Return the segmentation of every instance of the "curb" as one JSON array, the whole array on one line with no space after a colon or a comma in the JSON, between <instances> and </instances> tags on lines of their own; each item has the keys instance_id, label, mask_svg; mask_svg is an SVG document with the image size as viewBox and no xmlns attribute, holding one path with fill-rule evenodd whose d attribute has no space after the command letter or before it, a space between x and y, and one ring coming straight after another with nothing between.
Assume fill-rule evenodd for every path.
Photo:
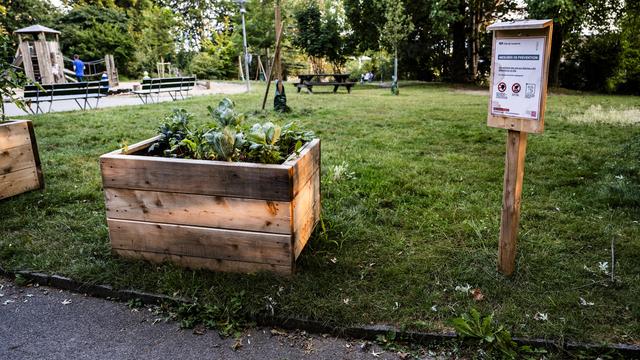
<instances>
[{"instance_id":1,"label":"curb","mask_svg":"<svg viewBox=\"0 0 640 360\"><path fill-rule=\"evenodd\" d=\"M436 333L400 330L396 327L385 325L374 325L343 327L330 325L319 321L296 318L290 318L262 315L252 319L257 325L267 327L276 327L288 330L301 330L317 334L330 334L338 336L374 341L381 335L395 333L398 340L423 345L438 344L457 339L457 335L453 333ZM147 305L159 305L163 303L179 304L190 303L191 299L143 292L135 290L115 290L109 285L97 285L79 282L70 278L60 276L28 271L7 271L0 267L0 275L12 279L18 274L33 283L109 300L127 301L137 299ZM574 352L578 351L611 350L615 351L626 358L640 358L640 345L620 344L600 344L569 341L563 342L544 339L512 338L520 346L526 345L553 351L563 351Z\"/></svg>"}]
</instances>

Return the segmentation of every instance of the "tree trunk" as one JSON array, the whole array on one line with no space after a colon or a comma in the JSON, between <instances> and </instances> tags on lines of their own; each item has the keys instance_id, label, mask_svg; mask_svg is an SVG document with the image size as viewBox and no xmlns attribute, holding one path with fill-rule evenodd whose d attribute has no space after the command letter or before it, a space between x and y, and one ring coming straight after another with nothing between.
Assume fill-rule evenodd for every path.
<instances>
[{"instance_id":1,"label":"tree trunk","mask_svg":"<svg viewBox=\"0 0 640 360\"><path fill-rule=\"evenodd\" d=\"M465 25L465 16L466 4L464 0L459 0L458 7L458 13L459 19L452 24L453 40L453 49L452 80L455 82L466 82L466 48L465 44L466 40Z\"/></svg>"},{"instance_id":2,"label":"tree trunk","mask_svg":"<svg viewBox=\"0 0 640 360\"><path fill-rule=\"evenodd\" d=\"M477 80L480 45L480 28L482 24L482 7L480 1L476 0L470 7L472 13L470 14L471 20L469 44L470 48L470 57L468 60L469 73L471 82Z\"/></svg>"},{"instance_id":3,"label":"tree trunk","mask_svg":"<svg viewBox=\"0 0 640 360\"><path fill-rule=\"evenodd\" d=\"M398 63L397 48L393 50L395 50L394 67L394 78L397 84L399 82L398 73Z\"/></svg>"},{"instance_id":4,"label":"tree trunk","mask_svg":"<svg viewBox=\"0 0 640 360\"><path fill-rule=\"evenodd\" d=\"M561 60L562 52L562 48L564 37L564 32L565 30L563 25L556 23L554 23L552 38L552 44L550 57L549 72L548 85L551 87L559 87L559 72Z\"/></svg>"}]
</instances>

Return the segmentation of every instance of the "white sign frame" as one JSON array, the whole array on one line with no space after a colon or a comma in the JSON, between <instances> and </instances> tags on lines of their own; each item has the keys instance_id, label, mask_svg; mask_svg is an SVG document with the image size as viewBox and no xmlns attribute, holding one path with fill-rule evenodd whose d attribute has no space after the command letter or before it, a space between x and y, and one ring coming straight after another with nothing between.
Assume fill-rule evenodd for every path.
<instances>
[{"instance_id":1,"label":"white sign frame","mask_svg":"<svg viewBox=\"0 0 640 360\"><path fill-rule=\"evenodd\" d=\"M551 48L551 40L553 25L553 20L531 20L515 22L499 23L491 25L488 29L493 31L492 58L490 82L490 95L488 103L488 111L487 126L531 133L543 133L544 129L544 118L546 106L549 59ZM497 75L496 68L496 42L503 40L527 39L530 38L544 38L544 45L542 51L542 75L539 88L539 100L535 118L531 116L518 116L513 114L497 113L493 110L493 101L497 91L494 80Z\"/></svg>"}]
</instances>

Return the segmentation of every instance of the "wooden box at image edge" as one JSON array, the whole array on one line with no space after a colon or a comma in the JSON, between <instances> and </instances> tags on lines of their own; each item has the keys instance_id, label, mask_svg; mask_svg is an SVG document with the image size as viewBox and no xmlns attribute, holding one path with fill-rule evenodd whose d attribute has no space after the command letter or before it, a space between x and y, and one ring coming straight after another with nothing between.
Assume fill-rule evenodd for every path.
<instances>
[{"instance_id":1,"label":"wooden box at image edge","mask_svg":"<svg viewBox=\"0 0 640 360\"><path fill-rule=\"evenodd\" d=\"M44 181L34 132L32 122L28 120L20 120L0 124L0 200L32 190L44 188Z\"/></svg>"},{"instance_id":2,"label":"wooden box at image edge","mask_svg":"<svg viewBox=\"0 0 640 360\"><path fill-rule=\"evenodd\" d=\"M304 248L320 215L320 141L316 139L306 144L296 159L277 165L168 158L134 155L143 152L157 139L153 138L130 147L125 151L119 150L103 155L100 159L110 239L113 251L121 256L159 262L170 261L189 268L202 268L217 271L248 272L269 271L287 275L294 272L296 259Z\"/></svg>"}]
</instances>

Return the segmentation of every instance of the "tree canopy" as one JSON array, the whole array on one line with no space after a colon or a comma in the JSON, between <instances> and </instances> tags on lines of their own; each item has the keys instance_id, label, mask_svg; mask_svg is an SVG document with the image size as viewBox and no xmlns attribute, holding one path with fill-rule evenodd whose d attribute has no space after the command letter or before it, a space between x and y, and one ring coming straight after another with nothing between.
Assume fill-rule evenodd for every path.
<instances>
[{"instance_id":1,"label":"tree canopy","mask_svg":"<svg viewBox=\"0 0 640 360\"><path fill-rule=\"evenodd\" d=\"M285 23L283 45L285 70L310 63L316 72L330 67L334 71L362 71L362 64L354 63L353 57L365 54L375 59L375 66L386 66L397 49L401 77L428 81L485 82L490 68L491 52L491 35L485 28L495 21L523 18L548 18L554 20L550 81L554 85L586 90L637 92L640 73L639 5L637 1L611 0L421 0L402 1L373 0L280 0ZM238 3L229 0L65 0L65 9L57 9L46 0L3 0L6 15L0 19L0 24L9 35L6 40L15 48L16 38L9 36L16 29L39 23L59 30L63 54L69 56L76 53L89 60L102 58L106 54L113 54L120 73L127 76L139 76L143 71L155 71L155 63L163 59L177 65L181 70L219 78L233 78L238 76L237 58L242 52L241 18ZM249 53L261 57L265 66L275 44L274 0L247 0L245 16ZM255 74L258 61L252 61L250 73ZM380 75L388 80L391 72L387 71ZM593 72L593 68L607 70Z\"/></svg>"}]
</instances>

